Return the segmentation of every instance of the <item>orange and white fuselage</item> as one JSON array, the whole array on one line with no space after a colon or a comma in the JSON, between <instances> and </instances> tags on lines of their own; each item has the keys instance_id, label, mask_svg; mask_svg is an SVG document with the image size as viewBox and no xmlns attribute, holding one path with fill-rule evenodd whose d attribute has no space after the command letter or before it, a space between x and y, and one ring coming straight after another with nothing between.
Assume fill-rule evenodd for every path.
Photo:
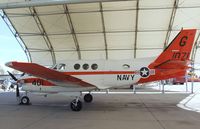
<instances>
[{"instance_id":1,"label":"orange and white fuselage","mask_svg":"<svg viewBox=\"0 0 200 129\"><path fill-rule=\"evenodd\" d=\"M67 75L70 75L85 81L97 87L90 86L80 87L80 85L73 85L60 83L55 81L55 82L31 76L20 78L23 83L23 90L29 91L52 92L64 92L83 91L87 91L93 89L106 89L110 88L115 87L129 86L138 83L143 78L140 74L140 68L144 67L148 68L148 65L156 58L140 58L142 59L126 60L101 60L85 61L81 60L73 61L66 62L66 63L65 67L61 70L58 71L62 72ZM155 71L154 69L150 69L151 73L145 73L150 75L147 76L155 75ZM74 67L77 64L81 65L79 69L75 70ZM84 64L88 64L89 68L85 70L83 67ZM94 64L98 65L97 66L95 70L90 67Z\"/></svg>"}]
</instances>

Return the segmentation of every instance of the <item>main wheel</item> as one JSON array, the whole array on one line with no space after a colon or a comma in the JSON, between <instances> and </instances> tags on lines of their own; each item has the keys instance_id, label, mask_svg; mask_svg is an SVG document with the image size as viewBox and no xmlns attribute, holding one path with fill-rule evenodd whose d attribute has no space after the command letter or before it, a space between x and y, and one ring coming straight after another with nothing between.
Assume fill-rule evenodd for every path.
<instances>
[{"instance_id":1,"label":"main wheel","mask_svg":"<svg viewBox=\"0 0 200 129\"><path fill-rule=\"evenodd\" d=\"M90 103L92 102L93 98L94 97L90 94L85 94L84 99L85 102Z\"/></svg>"},{"instance_id":2,"label":"main wheel","mask_svg":"<svg viewBox=\"0 0 200 129\"><path fill-rule=\"evenodd\" d=\"M30 103L30 101L28 97L27 96L23 96L21 99L21 104L24 105L29 105Z\"/></svg>"},{"instance_id":3,"label":"main wheel","mask_svg":"<svg viewBox=\"0 0 200 129\"><path fill-rule=\"evenodd\" d=\"M71 103L71 110L74 111L80 111L82 108L82 102L79 100L74 99Z\"/></svg>"}]
</instances>

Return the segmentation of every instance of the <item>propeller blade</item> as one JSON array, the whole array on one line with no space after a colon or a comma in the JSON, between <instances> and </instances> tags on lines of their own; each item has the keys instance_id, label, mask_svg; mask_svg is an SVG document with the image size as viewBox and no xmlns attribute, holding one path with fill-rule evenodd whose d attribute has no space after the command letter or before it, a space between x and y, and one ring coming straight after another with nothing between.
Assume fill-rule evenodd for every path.
<instances>
[{"instance_id":1,"label":"propeller blade","mask_svg":"<svg viewBox=\"0 0 200 129\"><path fill-rule=\"evenodd\" d=\"M18 81L18 80L13 74L8 71L7 71L9 75L10 75L13 80Z\"/></svg>"},{"instance_id":2,"label":"propeller blade","mask_svg":"<svg viewBox=\"0 0 200 129\"><path fill-rule=\"evenodd\" d=\"M19 84L17 84L16 91L16 97L19 97L20 95L19 88Z\"/></svg>"},{"instance_id":3,"label":"propeller blade","mask_svg":"<svg viewBox=\"0 0 200 129\"><path fill-rule=\"evenodd\" d=\"M25 75L25 73L23 73L22 72L21 77Z\"/></svg>"}]
</instances>

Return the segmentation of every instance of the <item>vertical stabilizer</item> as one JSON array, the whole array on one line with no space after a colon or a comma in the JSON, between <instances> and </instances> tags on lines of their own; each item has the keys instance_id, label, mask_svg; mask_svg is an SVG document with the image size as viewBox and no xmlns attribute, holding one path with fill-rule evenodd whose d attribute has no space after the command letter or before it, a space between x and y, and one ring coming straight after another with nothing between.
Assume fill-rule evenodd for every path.
<instances>
[{"instance_id":1,"label":"vertical stabilizer","mask_svg":"<svg viewBox=\"0 0 200 129\"><path fill-rule=\"evenodd\" d=\"M161 65L169 61L188 61L190 57L190 55L193 45L196 32L196 29L188 29L186 30L181 30L179 33L172 41L168 46L157 58L154 62L153 64L156 65Z\"/></svg>"}]
</instances>

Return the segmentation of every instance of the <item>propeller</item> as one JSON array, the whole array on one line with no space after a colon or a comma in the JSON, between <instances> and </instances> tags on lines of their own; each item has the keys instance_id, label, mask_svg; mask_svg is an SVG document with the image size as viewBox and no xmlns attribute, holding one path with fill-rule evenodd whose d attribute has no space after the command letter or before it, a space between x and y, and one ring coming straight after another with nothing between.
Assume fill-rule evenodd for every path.
<instances>
[{"instance_id":1,"label":"propeller","mask_svg":"<svg viewBox=\"0 0 200 129\"><path fill-rule=\"evenodd\" d=\"M13 80L18 81L18 80L13 74L8 71L7 71L9 75L10 75Z\"/></svg>"},{"instance_id":2,"label":"propeller","mask_svg":"<svg viewBox=\"0 0 200 129\"><path fill-rule=\"evenodd\" d=\"M17 85L16 90L16 97L19 97L20 95L19 89L19 85L17 81L19 80L13 75L13 74L8 71L7 71L9 75L10 77L11 75L11 77L15 82L16 80L16 87Z\"/></svg>"},{"instance_id":3,"label":"propeller","mask_svg":"<svg viewBox=\"0 0 200 129\"><path fill-rule=\"evenodd\" d=\"M23 72L21 75L21 77L25 75L26 73Z\"/></svg>"}]
</instances>

